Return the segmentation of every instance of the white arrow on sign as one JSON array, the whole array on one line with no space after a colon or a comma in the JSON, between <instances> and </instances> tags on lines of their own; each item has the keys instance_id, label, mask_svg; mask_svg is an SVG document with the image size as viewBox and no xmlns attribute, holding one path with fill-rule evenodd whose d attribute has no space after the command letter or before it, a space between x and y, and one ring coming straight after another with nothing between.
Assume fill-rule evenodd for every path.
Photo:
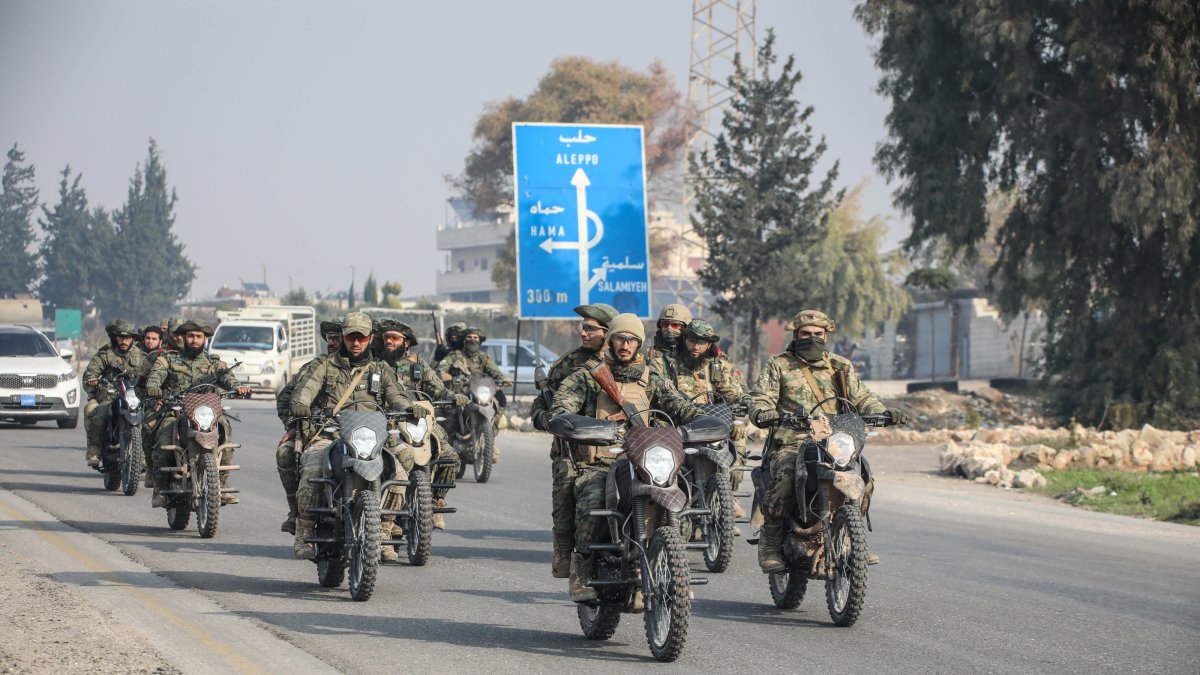
<instances>
[{"instance_id":1,"label":"white arrow on sign","mask_svg":"<svg viewBox=\"0 0 1200 675\"><path fill-rule=\"evenodd\" d=\"M597 245L603 236L604 226L598 215L587 208L587 191L590 181L583 169L577 169L570 182L576 188L577 204L577 219L578 241L556 241L552 238L548 238L538 245L549 254L558 249L577 249L579 254L580 296L579 304L589 304L589 291L600 281L606 279L607 269L603 267L593 270L594 276L588 279L589 263L589 249ZM588 239L589 221L595 225L595 235Z\"/></svg>"}]
</instances>

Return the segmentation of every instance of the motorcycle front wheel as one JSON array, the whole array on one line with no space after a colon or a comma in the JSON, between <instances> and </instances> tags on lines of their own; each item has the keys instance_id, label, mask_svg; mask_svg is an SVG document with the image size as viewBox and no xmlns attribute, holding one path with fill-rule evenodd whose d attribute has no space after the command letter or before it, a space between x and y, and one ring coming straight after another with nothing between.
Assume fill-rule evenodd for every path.
<instances>
[{"instance_id":1,"label":"motorcycle front wheel","mask_svg":"<svg viewBox=\"0 0 1200 675\"><path fill-rule=\"evenodd\" d=\"M621 617L621 606L614 604L599 604L577 603L577 615L582 632L587 639L600 641L609 639L615 632Z\"/></svg>"},{"instance_id":2,"label":"motorcycle front wheel","mask_svg":"<svg viewBox=\"0 0 1200 675\"><path fill-rule=\"evenodd\" d=\"M197 516L197 527L200 538L212 538L216 534L218 526L220 502L220 487L217 458L213 452L204 452L199 454L196 461L196 479L198 483L196 512Z\"/></svg>"},{"instance_id":3,"label":"motorcycle front wheel","mask_svg":"<svg viewBox=\"0 0 1200 675\"><path fill-rule=\"evenodd\" d=\"M489 480L492 467L492 463L494 443L494 433L490 423L486 419L479 423L479 427L474 435L474 446L473 469L475 478L477 483L485 483Z\"/></svg>"},{"instance_id":4,"label":"motorcycle front wheel","mask_svg":"<svg viewBox=\"0 0 1200 675\"><path fill-rule=\"evenodd\" d=\"M412 519L405 531L406 537L406 551L411 565L422 566L428 562L431 548L433 504L429 473L423 469L416 469L409 476L410 483L406 490L406 501L412 514Z\"/></svg>"},{"instance_id":5,"label":"motorcycle front wheel","mask_svg":"<svg viewBox=\"0 0 1200 675\"><path fill-rule=\"evenodd\" d=\"M686 641L691 605L688 561L682 539L676 529L664 525L657 529L650 541L646 555L642 560L642 575L649 583L650 593L644 598L645 606L644 619L646 636L654 659L663 662L675 661L681 653Z\"/></svg>"},{"instance_id":6,"label":"motorcycle front wheel","mask_svg":"<svg viewBox=\"0 0 1200 675\"><path fill-rule=\"evenodd\" d=\"M351 598L356 601L365 601L370 599L374 589L380 557L380 530L381 520L379 495L369 489L360 489L354 499L350 516L346 518L345 535L350 542L349 563L349 585Z\"/></svg>"},{"instance_id":7,"label":"motorcycle front wheel","mask_svg":"<svg viewBox=\"0 0 1200 675\"><path fill-rule=\"evenodd\" d=\"M121 487L123 492L126 496L135 496L141 484L144 460L142 448L142 431L140 425L129 425L122 429L120 441L120 456L119 463Z\"/></svg>"},{"instance_id":8,"label":"motorcycle front wheel","mask_svg":"<svg viewBox=\"0 0 1200 675\"><path fill-rule=\"evenodd\" d=\"M769 574L769 587L774 604L781 609L794 609L800 605L806 592L808 578L799 567L792 567L786 572Z\"/></svg>"},{"instance_id":9,"label":"motorcycle front wheel","mask_svg":"<svg viewBox=\"0 0 1200 675\"><path fill-rule=\"evenodd\" d=\"M830 572L826 585L826 597L828 610L835 624L845 627L853 625L858 618L865 600L867 581L867 561L868 553L865 523L859 506L855 504L844 504L835 514L826 546L827 568Z\"/></svg>"},{"instance_id":10,"label":"motorcycle front wheel","mask_svg":"<svg viewBox=\"0 0 1200 675\"><path fill-rule=\"evenodd\" d=\"M706 567L710 572L717 573L725 572L733 557L733 530L734 526L732 489L728 475L718 472L709 479L707 488L708 508L712 514L708 516L707 539L707 548L702 552Z\"/></svg>"}]
</instances>

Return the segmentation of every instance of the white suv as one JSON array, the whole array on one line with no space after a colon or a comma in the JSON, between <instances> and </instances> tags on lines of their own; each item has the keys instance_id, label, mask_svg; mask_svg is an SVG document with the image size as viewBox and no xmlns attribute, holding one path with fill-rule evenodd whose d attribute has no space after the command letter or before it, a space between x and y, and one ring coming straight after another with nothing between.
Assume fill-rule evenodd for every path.
<instances>
[{"instance_id":1,"label":"white suv","mask_svg":"<svg viewBox=\"0 0 1200 675\"><path fill-rule=\"evenodd\" d=\"M78 423L83 394L80 378L69 364L63 361L74 356L67 348L61 354L41 332L28 326L0 325L0 419L30 424L45 420L55 420L60 428L75 428Z\"/></svg>"}]
</instances>

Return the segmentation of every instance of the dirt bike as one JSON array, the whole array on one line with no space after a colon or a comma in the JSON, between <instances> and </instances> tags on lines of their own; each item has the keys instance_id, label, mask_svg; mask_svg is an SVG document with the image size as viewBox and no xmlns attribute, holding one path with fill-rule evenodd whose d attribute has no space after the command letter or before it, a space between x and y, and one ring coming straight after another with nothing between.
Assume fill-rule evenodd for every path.
<instances>
[{"instance_id":1,"label":"dirt bike","mask_svg":"<svg viewBox=\"0 0 1200 675\"><path fill-rule=\"evenodd\" d=\"M779 427L812 433L812 440L802 444L796 464L795 488L797 511L788 517L780 543L780 550L788 571L769 574L769 587L775 605L784 609L795 609L803 599L809 579L825 581L827 607L834 624L851 627L858 619L865 600L869 549L866 535L871 526L867 513L870 499L871 469L863 454L867 437L866 426L884 427L893 424L888 414L860 414L851 401L838 397L830 397L819 403L806 414L785 414L772 423L764 445L763 455L768 458L761 470L755 470L756 501L766 492L769 461L768 450ZM838 401L848 413L813 415L824 403Z\"/></svg>"},{"instance_id":2,"label":"dirt bike","mask_svg":"<svg viewBox=\"0 0 1200 675\"><path fill-rule=\"evenodd\" d=\"M338 588L349 574L349 592L354 601L368 601L373 593L380 559L381 507L381 477L387 479L395 475L396 465L392 454L382 451L388 436L388 419L409 420L409 413L385 413L381 411L343 411L331 417L319 412L312 416L294 418L296 425L307 420L322 426L324 431L337 436L326 452L322 477L309 478L309 482L319 486L318 504L306 510L315 522L313 535L304 540L315 545L318 582L326 588ZM297 432L302 439L303 431L298 426Z\"/></svg>"},{"instance_id":3,"label":"dirt bike","mask_svg":"<svg viewBox=\"0 0 1200 675\"><path fill-rule=\"evenodd\" d=\"M685 443L685 464L681 473L692 510L706 510L705 514L680 518L681 532L688 548L701 550L706 567L710 572L721 573L727 569L732 559L734 534L734 500L730 479L730 471L736 459L736 449L728 434L723 438L708 442ZM717 392L704 392L691 398L693 402L702 397L705 402L697 404L704 414L720 419L732 429L735 414L744 414L741 406L729 406Z\"/></svg>"},{"instance_id":4,"label":"dirt bike","mask_svg":"<svg viewBox=\"0 0 1200 675\"><path fill-rule=\"evenodd\" d=\"M100 378L99 382L112 396L105 444L101 453L101 466L97 469L102 473L105 490L114 491L120 488L125 495L132 496L136 494L140 485L145 461L142 449L142 426L144 415L143 403L136 390L138 377L135 373L121 372Z\"/></svg>"},{"instance_id":5,"label":"dirt bike","mask_svg":"<svg viewBox=\"0 0 1200 675\"><path fill-rule=\"evenodd\" d=\"M454 406L453 402L433 402L422 392L410 390L409 395L414 404L427 410L427 416L415 422L407 421L397 424L395 429L401 443L411 449L414 465L406 480L392 478L381 484L381 493L386 495L391 487L404 488L404 501L399 509L383 509L380 514L395 516L397 525L403 528L404 535L380 542L385 546L394 546L398 552L402 544L411 565L424 566L429 560L433 529L432 516L436 513L456 513L455 507L433 507L433 488L455 488L455 483L432 483L431 477L439 464L453 464L453 460L441 457L442 453L451 451L444 432L436 420L435 409L441 411Z\"/></svg>"},{"instance_id":6,"label":"dirt bike","mask_svg":"<svg viewBox=\"0 0 1200 675\"><path fill-rule=\"evenodd\" d=\"M496 406L503 394L493 378L482 375L474 375L469 379L468 387L470 402L465 406L452 408L447 414L445 428L455 449L460 455L459 479L465 474L466 464L471 464L476 482L485 483L489 480L493 464L494 434L493 421L497 413Z\"/></svg>"},{"instance_id":7,"label":"dirt bike","mask_svg":"<svg viewBox=\"0 0 1200 675\"><path fill-rule=\"evenodd\" d=\"M684 542L680 534L680 519L707 515L707 509L687 509L688 498L679 485L679 474L685 459L684 444L711 443L728 436L729 427L714 417L700 417L684 427L625 426L625 423L565 413L548 422L551 433L571 443L604 446L622 454L608 469L606 508L590 510L590 517L607 519L609 527L602 530L599 542L591 545L591 565L587 575L598 596L595 601L576 603L579 622L585 638L604 641L614 634L622 613L642 612L649 649L657 661L674 661L684 649L691 610L691 586L707 583L707 579L691 578Z\"/></svg>"},{"instance_id":8,"label":"dirt bike","mask_svg":"<svg viewBox=\"0 0 1200 675\"><path fill-rule=\"evenodd\" d=\"M187 526L192 512L196 512L196 524L200 538L212 538L217 532L222 494L236 494L240 489L221 487L220 473L241 469L236 465L220 465L223 451L239 448L225 433L223 422L227 415L221 400L238 397L236 390L221 391L216 383L202 382L164 397L160 414L167 409L178 413L173 437L175 442L159 449L174 451L175 466L157 467L158 473L170 475L168 486L161 492L167 499L166 509L168 525L173 530L184 530Z\"/></svg>"}]
</instances>

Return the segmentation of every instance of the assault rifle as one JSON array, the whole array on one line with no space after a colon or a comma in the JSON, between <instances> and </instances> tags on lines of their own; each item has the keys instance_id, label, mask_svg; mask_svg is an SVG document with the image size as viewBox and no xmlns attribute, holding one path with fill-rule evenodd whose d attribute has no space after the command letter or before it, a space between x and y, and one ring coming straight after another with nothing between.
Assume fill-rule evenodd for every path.
<instances>
[{"instance_id":1,"label":"assault rifle","mask_svg":"<svg viewBox=\"0 0 1200 675\"><path fill-rule=\"evenodd\" d=\"M621 407L623 413L629 422L636 426L647 426L646 421L639 415L635 407L621 396L611 371L603 360L590 360L584 366L603 391L616 403Z\"/></svg>"}]
</instances>

